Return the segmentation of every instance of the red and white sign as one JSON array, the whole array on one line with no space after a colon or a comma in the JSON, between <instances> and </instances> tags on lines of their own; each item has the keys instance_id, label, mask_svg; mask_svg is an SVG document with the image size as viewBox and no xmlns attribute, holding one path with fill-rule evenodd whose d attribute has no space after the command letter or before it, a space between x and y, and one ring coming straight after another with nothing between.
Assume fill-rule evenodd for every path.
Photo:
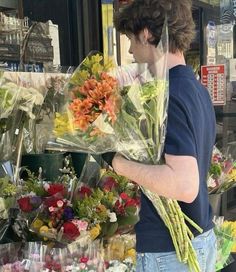
<instances>
[{"instance_id":1,"label":"red and white sign","mask_svg":"<svg viewBox=\"0 0 236 272\"><path fill-rule=\"evenodd\" d=\"M201 81L203 85L207 88L211 96L213 104L216 105L225 105L226 103L226 83L225 66L223 65L210 65L208 66L201 66Z\"/></svg>"}]
</instances>

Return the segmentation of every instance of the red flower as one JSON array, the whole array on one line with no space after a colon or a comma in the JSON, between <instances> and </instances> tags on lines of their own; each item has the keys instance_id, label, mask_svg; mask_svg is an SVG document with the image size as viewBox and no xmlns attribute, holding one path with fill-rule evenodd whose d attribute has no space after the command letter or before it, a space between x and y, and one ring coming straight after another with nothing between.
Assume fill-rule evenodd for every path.
<instances>
[{"instance_id":1,"label":"red flower","mask_svg":"<svg viewBox=\"0 0 236 272\"><path fill-rule=\"evenodd\" d=\"M65 222L63 225L64 230L64 234L67 239L71 240L75 240L80 234L79 230L76 225L71 222Z\"/></svg>"},{"instance_id":2,"label":"red flower","mask_svg":"<svg viewBox=\"0 0 236 272\"><path fill-rule=\"evenodd\" d=\"M33 207L30 202L30 197L23 197L17 200L17 201L20 208L23 212L31 212L33 209Z\"/></svg>"},{"instance_id":3,"label":"red flower","mask_svg":"<svg viewBox=\"0 0 236 272\"><path fill-rule=\"evenodd\" d=\"M121 204L119 200L117 200L115 204L115 209L117 213L117 214L124 215L125 214L125 210L123 205Z\"/></svg>"},{"instance_id":4,"label":"red flower","mask_svg":"<svg viewBox=\"0 0 236 272\"><path fill-rule=\"evenodd\" d=\"M105 177L102 182L102 186L101 186L104 191L109 191L107 192L111 191L111 190L116 188L118 184L117 184L116 180L112 177L108 177L110 176L106 177Z\"/></svg>"},{"instance_id":5,"label":"red flower","mask_svg":"<svg viewBox=\"0 0 236 272\"><path fill-rule=\"evenodd\" d=\"M133 206L137 206L137 201L134 199L130 199L132 198L128 199L126 203L125 202L125 207Z\"/></svg>"},{"instance_id":6,"label":"red flower","mask_svg":"<svg viewBox=\"0 0 236 272\"><path fill-rule=\"evenodd\" d=\"M121 199L124 200L128 200L129 198L129 197L126 193L122 192L120 195Z\"/></svg>"},{"instance_id":7,"label":"red flower","mask_svg":"<svg viewBox=\"0 0 236 272\"><path fill-rule=\"evenodd\" d=\"M63 196L65 193L65 189L63 185L64 184L50 184L48 189L47 190L48 194L52 196L53 195L58 194L56 193L61 193Z\"/></svg>"},{"instance_id":8,"label":"red flower","mask_svg":"<svg viewBox=\"0 0 236 272\"><path fill-rule=\"evenodd\" d=\"M83 186L79 189L79 193L78 191L79 195L79 197L82 199L86 198L84 197L89 197L92 193L92 191L89 187Z\"/></svg>"},{"instance_id":9,"label":"red flower","mask_svg":"<svg viewBox=\"0 0 236 272\"><path fill-rule=\"evenodd\" d=\"M61 199L53 197L47 197L46 199L45 197L44 204L45 206L50 207L57 207L57 204L58 200L62 200Z\"/></svg>"},{"instance_id":10,"label":"red flower","mask_svg":"<svg viewBox=\"0 0 236 272\"><path fill-rule=\"evenodd\" d=\"M89 258L87 257L81 257L80 259L80 263L85 263L86 264L89 260Z\"/></svg>"}]
</instances>

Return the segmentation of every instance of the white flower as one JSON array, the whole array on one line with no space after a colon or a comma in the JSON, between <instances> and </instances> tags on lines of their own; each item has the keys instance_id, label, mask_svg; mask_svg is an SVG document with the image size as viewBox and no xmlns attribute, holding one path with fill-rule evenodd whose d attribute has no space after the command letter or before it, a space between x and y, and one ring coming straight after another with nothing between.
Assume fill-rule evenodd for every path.
<instances>
[{"instance_id":1,"label":"white flower","mask_svg":"<svg viewBox=\"0 0 236 272\"><path fill-rule=\"evenodd\" d=\"M51 186L47 183L46 182L43 186L46 191L48 191L48 190L50 187Z\"/></svg>"},{"instance_id":2,"label":"white flower","mask_svg":"<svg viewBox=\"0 0 236 272\"><path fill-rule=\"evenodd\" d=\"M108 212L108 217L110 218L110 222L112 223L117 221L116 213L112 212Z\"/></svg>"}]
</instances>

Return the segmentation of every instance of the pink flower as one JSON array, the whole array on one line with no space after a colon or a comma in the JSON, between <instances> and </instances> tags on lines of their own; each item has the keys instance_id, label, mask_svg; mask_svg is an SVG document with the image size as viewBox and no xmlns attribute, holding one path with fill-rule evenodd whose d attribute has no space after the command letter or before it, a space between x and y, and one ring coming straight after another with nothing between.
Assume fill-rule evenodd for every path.
<instances>
[{"instance_id":1,"label":"pink flower","mask_svg":"<svg viewBox=\"0 0 236 272\"><path fill-rule=\"evenodd\" d=\"M56 208L52 206L49 207L49 212L53 212L56 211Z\"/></svg>"},{"instance_id":2,"label":"pink flower","mask_svg":"<svg viewBox=\"0 0 236 272\"><path fill-rule=\"evenodd\" d=\"M63 207L64 203L64 201L60 200L57 201L57 205L59 208Z\"/></svg>"},{"instance_id":3,"label":"pink flower","mask_svg":"<svg viewBox=\"0 0 236 272\"><path fill-rule=\"evenodd\" d=\"M87 230L88 224L88 222L76 219L73 219L71 222L76 225L79 230L79 231L83 231Z\"/></svg>"}]
</instances>

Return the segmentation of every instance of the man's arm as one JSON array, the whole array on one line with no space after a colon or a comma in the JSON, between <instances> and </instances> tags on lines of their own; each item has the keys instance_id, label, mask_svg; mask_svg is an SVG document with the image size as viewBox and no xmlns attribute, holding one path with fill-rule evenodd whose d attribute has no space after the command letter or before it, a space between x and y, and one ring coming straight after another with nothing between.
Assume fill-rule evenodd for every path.
<instances>
[{"instance_id":1,"label":"man's arm","mask_svg":"<svg viewBox=\"0 0 236 272\"><path fill-rule=\"evenodd\" d=\"M162 165L147 165L140 163L129 161L119 155L116 155L113 160L112 163L114 169L117 173L126 177L149 190L157 195L166 197L171 199L175 199L183 202L190 203L194 201L198 194L199 188L199 173L198 168L197 161L194 157L190 156L181 156L171 155L165 154L166 163Z\"/></svg>"}]
</instances>

